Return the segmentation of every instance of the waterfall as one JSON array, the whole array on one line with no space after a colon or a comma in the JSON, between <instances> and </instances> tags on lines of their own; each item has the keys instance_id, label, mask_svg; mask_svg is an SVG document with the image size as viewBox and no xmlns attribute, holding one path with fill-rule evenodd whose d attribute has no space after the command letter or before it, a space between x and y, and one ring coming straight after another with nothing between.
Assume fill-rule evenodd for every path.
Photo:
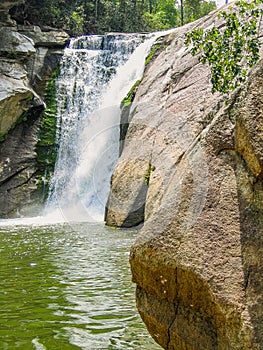
<instances>
[{"instance_id":1,"label":"waterfall","mask_svg":"<svg viewBox=\"0 0 263 350\"><path fill-rule=\"evenodd\" d=\"M57 82L58 119L60 134L60 145L53 178L51 182L49 199L47 205L47 211L62 216L68 221L102 221L106 202L110 187L110 179L118 157L119 141L120 103L131 87L143 74L145 58L157 35L133 34L109 34L107 35L83 36L72 39L69 46L65 51L62 61L60 75Z\"/></svg>"}]
</instances>

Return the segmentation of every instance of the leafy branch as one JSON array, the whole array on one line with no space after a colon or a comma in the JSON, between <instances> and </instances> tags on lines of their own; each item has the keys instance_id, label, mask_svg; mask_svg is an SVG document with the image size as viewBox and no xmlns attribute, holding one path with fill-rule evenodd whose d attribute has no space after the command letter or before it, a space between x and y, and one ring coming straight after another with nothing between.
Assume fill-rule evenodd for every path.
<instances>
[{"instance_id":1,"label":"leafy branch","mask_svg":"<svg viewBox=\"0 0 263 350\"><path fill-rule=\"evenodd\" d=\"M236 88L246 80L249 68L253 67L258 61L260 57L259 53L260 43L258 35L260 25L263 12L261 7L263 0L255 0L250 3L243 1L239 1L235 3L237 9L230 7L228 11L221 11L217 17L225 19L225 25L220 27L214 26L210 29L205 30L201 28L192 31L186 34L186 39L185 44L189 47L192 43L191 52L192 55L200 54L199 59L203 64L208 63L210 67L211 71L212 92L220 91L218 92L226 93Z\"/></svg>"}]
</instances>

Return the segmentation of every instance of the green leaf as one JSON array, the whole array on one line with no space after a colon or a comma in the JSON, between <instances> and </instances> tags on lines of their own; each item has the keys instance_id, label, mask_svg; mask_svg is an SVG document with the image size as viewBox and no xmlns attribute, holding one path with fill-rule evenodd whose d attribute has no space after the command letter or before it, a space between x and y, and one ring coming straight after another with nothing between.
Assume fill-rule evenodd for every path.
<instances>
[{"instance_id":1,"label":"green leaf","mask_svg":"<svg viewBox=\"0 0 263 350\"><path fill-rule=\"evenodd\" d=\"M260 44L257 31L259 19L263 12L258 6L262 4L263 0L255 0L251 3L244 1L236 2L237 8L236 12L231 8L226 11L222 11L217 17L225 19L225 27L221 28L215 26L205 32L202 28L187 33L186 46L192 45L191 51L192 55L201 54L199 61L204 64L208 61L211 71L212 92L218 91L225 93L235 89L247 79L247 69L254 66L258 61L260 57L259 52Z\"/></svg>"}]
</instances>

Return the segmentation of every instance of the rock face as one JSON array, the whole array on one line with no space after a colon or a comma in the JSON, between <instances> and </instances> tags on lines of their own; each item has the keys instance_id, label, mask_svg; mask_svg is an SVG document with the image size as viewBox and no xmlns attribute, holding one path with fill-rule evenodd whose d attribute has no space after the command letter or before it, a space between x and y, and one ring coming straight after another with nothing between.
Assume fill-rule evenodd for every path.
<instances>
[{"instance_id":1,"label":"rock face","mask_svg":"<svg viewBox=\"0 0 263 350\"><path fill-rule=\"evenodd\" d=\"M262 59L253 70L245 86L226 97L218 93L211 94L209 69L201 64L196 57L192 57L184 44L185 32L198 25L208 28L216 19L216 13L202 21L177 29L169 38L170 44L149 66L139 87L131 109L131 120L123 151L113 176L106 217L107 225L130 226L145 222L132 248L130 258L133 280L137 285L137 307L152 336L165 350L263 350L263 171L263 63Z\"/></svg>"},{"instance_id":2,"label":"rock face","mask_svg":"<svg viewBox=\"0 0 263 350\"><path fill-rule=\"evenodd\" d=\"M0 16L6 22L0 23L0 217L7 217L28 214L32 214L32 208L41 202L42 196L41 175L37 159L36 146L38 142L39 127L41 123L42 113L45 107L45 88L57 66L63 52L62 48L66 45L69 37L66 33L48 28L43 31L38 27L18 25L10 19L8 12L11 7L23 3L23 1L10 1L1 3L0 10Z\"/></svg>"}]
</instances>

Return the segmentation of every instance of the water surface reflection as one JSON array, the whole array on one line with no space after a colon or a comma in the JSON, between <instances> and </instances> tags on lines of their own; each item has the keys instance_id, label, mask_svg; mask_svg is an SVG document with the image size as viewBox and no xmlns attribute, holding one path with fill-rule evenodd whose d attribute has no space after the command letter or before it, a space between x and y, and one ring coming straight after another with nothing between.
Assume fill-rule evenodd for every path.
<instances>
[{"instance_id":1,"label":"water surface reflection","mask_svg":"<svg viewBox=\"0 0 263 350\"><path fill-rule=\"evenodd\" d=\"M149 336L136 311L134 299L134 287L130 280L128 256L129 249L136 232L106 229L102 225L85 223L72 226L61 224L50 226L10 226L0 227L0 271L1 275L0 286L0 349L43 350L63 350L72 349L101 350L105 349L116 350L126 349L135 350L144 349L155 350L160 349Z\"/></svg>"}]
</instances>

